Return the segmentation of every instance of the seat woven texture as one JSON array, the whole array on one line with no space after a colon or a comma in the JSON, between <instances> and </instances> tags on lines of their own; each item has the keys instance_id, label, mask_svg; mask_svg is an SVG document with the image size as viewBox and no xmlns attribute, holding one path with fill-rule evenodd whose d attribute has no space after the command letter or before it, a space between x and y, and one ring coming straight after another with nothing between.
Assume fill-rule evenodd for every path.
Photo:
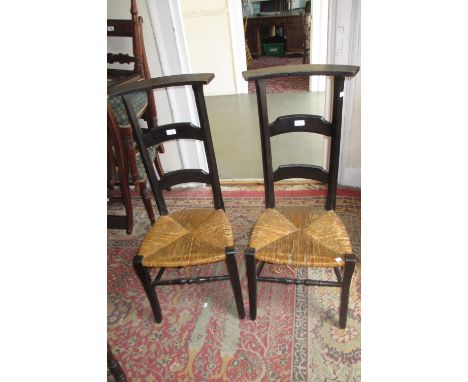
<instances>
[{"instance_id":1,"label":"seat woven texture","mask_svg":"<svg viewBox=\"0 0 468 382\"><path fill-rule=\"evenodd\" d=\"M333 267L344 267L344 256L352 253L352 247L345 226L335 212L316 208L297 206L279 207L275 209L267 209L256 222L248 246L256 250L255 258L258 260L276 264L300 266ZM342 259L337 261L337 257Z\"/></svg>"},{"instance_id":2,"label":"seat woven texture","mask_svg":"<svg viewBox=\"0 0 468 382\"><path fill-rule=\"evenodd\" d=\"M130 122L126 111L122 97L113 97L109 98L117 123L120 128L131 128ZM130 96L131 104L135 111L138 118L140 118L146 108L148 104L148 97L146 91L131 93Z\"/></svg>"},{"instance_id":3,"label":"seat woven texture","mask_svg":"<svg viewBox=\"0 0 468 382\"><path fill-rule=\"evenodd\" d=\"M225 247L233 247L233 238L231 225L224 211L210 208L202 208L179 211L159 218L145 237L140 247L138 254L143 257L143 265L149 267L169 267L190 266L210 263L225 260Z\"/></svg>"}]
</instances>

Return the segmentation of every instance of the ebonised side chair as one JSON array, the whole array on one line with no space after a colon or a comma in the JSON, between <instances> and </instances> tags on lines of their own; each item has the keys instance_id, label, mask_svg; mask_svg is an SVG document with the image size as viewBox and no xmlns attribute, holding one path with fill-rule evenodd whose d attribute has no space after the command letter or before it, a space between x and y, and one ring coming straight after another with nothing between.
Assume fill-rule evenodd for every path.
<instances>
[{"instance_id":1,"label":"ebonised side chair","mask_svg":"<svg viewBox=\"0 0 468 382\"><path fill-rule=\"evenodd\" d=\"M292 65L254 70L243 72L244 80L255 80L258 108L265 190L266 209L258 219L253 229L245 255L249 293L250 317L255 321L257 305L257 282L275 282L299 285L341 287L341 297L339 327L346 328L350 285L356 261L346 229L339 217L335 213L341 130L344 82L346 77L353 77L360 69L356 66L320 65ZM315 115L284 115L269 124L265 83L268 78L321 75L334 77L332 122L326 121L323 117ZM322 167L302 164L282 165L273 171L270 139L274 136L292 132L307 132L325 135L331 138L331 143L328 173ZM275 207L274 182L289 178L303 178L316 180L328 184L325 210L303 206ZM303 267L330 267L334 269L337 281L283 278L260 276L265 263Z\"/></svg>"},{"instance_id":2,"label":"ebonised side chair","mask_svg":"<svg viewBox=\"0 0 468 382\"><path fill-rule=\"evenodd\" d=\"M162 322L162 314L155 287L163 285L181 285L226 280L230 280L233 290L239 318L243 319L245 315L237 265L235 260L231 225L225 213L203 90L203 85L208 84L214 77L212 73L168 76L119 85L110 90L109 95L122 96L143 161L156 202L160 216L145 237L134 260L134 267L149 300L156 323ZM192 87L196 103L200 127L195 126L191 123L174 123L166 125L160 125L144 133L138 124L136 112L132 107L131 94L138 91L189 85ZM153 163L148 153L148 148L174 139L195 139L203 142L208 164L209 173L198 169L185 169L167 172L158 181ZM169 214L163 195L162 190L173 185L188 182L196 182L210 184L213 192L214 208L187 209ZM195 277L163 280L162 275L167 267L185 267L213 263L225 260L228 275ZM153 280L151 274L152 268L160 268Z\"/></svg>"}]
</instances>

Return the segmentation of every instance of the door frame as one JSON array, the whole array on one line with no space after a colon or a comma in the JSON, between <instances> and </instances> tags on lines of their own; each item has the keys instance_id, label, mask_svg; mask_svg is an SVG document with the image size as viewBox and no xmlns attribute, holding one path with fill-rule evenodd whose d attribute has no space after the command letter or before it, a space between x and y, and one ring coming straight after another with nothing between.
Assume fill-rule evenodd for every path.
<instances>
[{"instance_id":1,"label":"door frame","mask_svg":"<svg viewBox=\"0 0 468 382\"><path fill-rule=\"evenodd\" d=\"M158 58L160 62L163 76L192 73L189 59L179 0L167 1L145 0L147 6L154 37L158 53ZM190 88L186 86L182 87L167 88L167 91L173 122L191 122L196 125L200 125L195 102L193 94ZM199 168L208 172L208 167L205 153L202 141L192 140L177 140L177 145L183 169L192 168ZM166 33L171 30L175 33Z\"/></svg>"},{"instance_id":2,"label":"door frame","mask_svg":"<svg viewBox=\"0 0 468 382\"><path fill-rule=\"evenodd\" d=\"M327 63L330 64L353 65L359 65L360 61L360 24L361 0L329 0L328 42ZM340 162L338 178L338 184L359 187L361 184L361 168L353 168L349 166L349 156L351 132L351 124L353 113L353 108L355 91L356 77L345 81L343 108L342 131L340 149ZM331 115L331 81L327 79L325 118L329 119ZM323 162L328 164L329 146L329 139L324 139Z\"/></svg>"}]
</instances>

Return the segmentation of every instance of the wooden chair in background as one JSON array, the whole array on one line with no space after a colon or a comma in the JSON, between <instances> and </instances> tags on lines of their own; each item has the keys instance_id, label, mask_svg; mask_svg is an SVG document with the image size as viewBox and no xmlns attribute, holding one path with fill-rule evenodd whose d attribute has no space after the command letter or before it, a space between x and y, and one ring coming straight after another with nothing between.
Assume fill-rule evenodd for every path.
<instances>
[{"instance_id":1,"label":"wooden chair in background","mask_svg":"<svg viewBox=\"0 0 468 382\"><path fill-rule=\"evenodd\" d=\"M245 253L249 294L250 316L253 321L257 313L257 282L274 282L299 285L341 287L341 299L339 321L339 328L346 328L350 285L355 266L356 258L352 253L352 248L345 226L335 212L341 129L344 83L346 77L353 77L360 69L356 66L320 65L303 65L299 71L296 65L254 70L243 72L244 80L255 80L258 107L265 190L266 209L256 222ZM278 117L274 122L269 123L266 90L266 79L282 77L313 75L332 76L334 80L333 91L333 113L331 122L326 121L323 117L315 115L287 115ZM302 164L282 165L273 171L270 139L274 136L293 132L304 132L320 134L331 138L329 162L329 172L325 171L322 167ZM275 207L274 182L289 178L303 178L316 180L328 184L325 210L304 206ZM260 276L265 263L284 266L333 268L338 281L283 278Z\"/></svg>"},{"instance_id":2,"label":"wooden chair in background","mask_svg":"<svg viewBox=\"0 0 468 382\"><path fill-rule=\"evenodd\" d=\"M145 52L142 28L143 19L138 14L136 0L132 0L130 9L131 19L127 20L113 19L107 19L107 37L131 38L133 56L127 53L107 53L107 64L126 64L129 68L107 68L107 83L108 89L116 84L132 82L151 77ZM140 154L136 148L130 124L122 99L118 97L109 97L110 103L115 121L120 130L125 154L125 158L128 163L130 181L126 183L135 185L135 191L140 192L150 220L154 224L155 216L148 191L147 176L142 163ZM137 111L138 118L143 118L147 123L148 127L147 131L156 128L158 123L154 92L150 90L136 93L132 95L132 105ZM118 186L121 190L120 183L121 179L114 159L112 153L117 152L113 149L112 142L108 141L108 185L111 190ZM160 145L153 148L151 154L159 176L163 176L164 172L160 160L159 154L164 152L164 146ZM110 199L115 200L115 195Z\"/></svg>"},{"instance_id":3,"label":"wooden chair in background","mask_svg":"<svg viewBox=\"0 0 468 382\"><path fill-rule=\"evenodd\" d=\"M232 228L225 212L203 90L203 85L208 84L215 75L207 73L169 76L119 85L112 89L111 95L123 97L133 130L159 211L160 217L146 235L134 260L134 266L152 308L154 319L159 324L162 320L161 308L154 288L166 285L181 285L226 280L230 280L233 291L238 314L241 319L245 316L237 265L234 254ZM138 123L136 111L132 106L131 95L136 92L185 85L192 86L201 127L197 127L190 123L174 123L158 127L149 133L144 133ZM197 169L185 169L168 172L158 180L147 149L164 142L179 139L195 139L203 142L210 173ZM168 186L190 182L210 184L213 192L214 208L199 208L187 209L169 214L162 192ZM225 261L228 274L219 276L205 276L163 280L162 275L167 267L173 268L188 267L219 262ZM155 277L151 275L151 270L160 268Z\"/></svg>"},{"instance_id":4,"label":"wooden chair in background","mask_svg":"<svg viewBox=\"0 0 468 382\"><path fill-rule=\"evenodd\" d=\"M113 185L108 184L108 199L108 203L121 202L125 209L125 215L107 215L107 227L115 229L125 229L128 234L132 233L133 225L133 211L130 194L130 189L128 183L128 173L126 155L123 147L121 135L110 104L108 102L107 111L107 152L108 174L108 182L114 178L117 169L119 180L120 195L118 198L110 194L109 191L113 189Z\"/></svg>"}]
</instances>

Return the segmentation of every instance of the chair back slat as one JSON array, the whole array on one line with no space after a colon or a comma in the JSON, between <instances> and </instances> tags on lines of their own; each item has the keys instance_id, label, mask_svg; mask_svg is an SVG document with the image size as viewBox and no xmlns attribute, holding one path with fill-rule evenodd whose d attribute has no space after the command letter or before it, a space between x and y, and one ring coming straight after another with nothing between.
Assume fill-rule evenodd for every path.
<instances>
[{"instance_id":1,"label":"chair back slat","mask_svg":"<svg viewBox=\"0 0 468 382\"><path fill-rule=\"evenodd\" d=\"M295 178L301 178L315 180L322 182L327 182L329 173L322 168L323 167L317 166L304 164L302 165L282 165L277 168L273 173L273 182L279 181L284 179Z\"/></svg>"},{"instance_id":2,"label":"chair back slat","mask_svg":"<svg viewBox=\"0 0 468 382\"><path fill-rule=\"evenodd\" d=\"M165 125L161 125L151 130L144 135L144 139L146 147L150 147L156 144L159 144L168 141L180 139L190 139L203 141L204 137L203 130L196 126L191 123L187 123L174 123Z\"/></svg>"},{"instance_id":3,"label":"chair back slat","mask_svg":"<svg viewBox=\"0 0 468 382\"><path fill-rule=\"evenodd\" d=\"M107 53L107 63L111 64L115 63L126 64L130 64L135 62L135 57L128 55L130 54L116 53Z\"/></svg>"},{"instance_id":4,"label":"chair back slat","mask_svg":"<svg viewBox=\"0 0 468 382\"><path fill-rule=\"evenodd\" d=\"M172 186L177 184L188 183L200 183L211 184L211 175L202 170L198 169L182 169L174 171L167 172L160 178L159 183L161 188L166 189Z\"/></svg>"},{"instance_id":5,"label":"chair back slat","mask_svg":"<svg viewBox=\"0 0 468 382\"><path fill-rule=\"evenodd\" d=\"M327 136L331 136L331 124L325 120L322 116L312 115L298 114L296 115L288 115L279 117L269 125L270 132L270 136L274 136L286 133L295 132L306 132L315 133Z\"/></svg>"},{"instance_id":6,"label":"chair back slat","mask_svg":"<svg viewBox=\"0 0 468 382\"><path fill-rule=\"evenodd\" d=\"M359 72L359 67L338 65L291 65L279 67L259 69L243 72L244 79L255 81L260 129L262 156L265 190L265 203L267 208L275 208L274 182L285 179L294 178L303 178L317 180L328 185L325 209L329 210L335 208L340 149L343 97L345 77L352 77ZM314 75L325 75L333 77L333 105L332 122L326 121L323 117L315 115L300 114L280 116L273 123L269 124L266 90L266 79L285 77L312 76ZM291 132L306 132L320 134L331 138L328 172L319 166L300 164L282 165L273 172L270 137Z\"/></svg>"},{"instance_id":7,"label":"chair back slat","mask_svg":"<svg viewBox=\"0 0 468 382\"><path fill-rule=\"evenodd\" d=\"M131 37L131 38L135 37L135 31L134 24L132 20L111 19L107 19L107 36L118 37Z\"/></svg>"}]
</instances>

